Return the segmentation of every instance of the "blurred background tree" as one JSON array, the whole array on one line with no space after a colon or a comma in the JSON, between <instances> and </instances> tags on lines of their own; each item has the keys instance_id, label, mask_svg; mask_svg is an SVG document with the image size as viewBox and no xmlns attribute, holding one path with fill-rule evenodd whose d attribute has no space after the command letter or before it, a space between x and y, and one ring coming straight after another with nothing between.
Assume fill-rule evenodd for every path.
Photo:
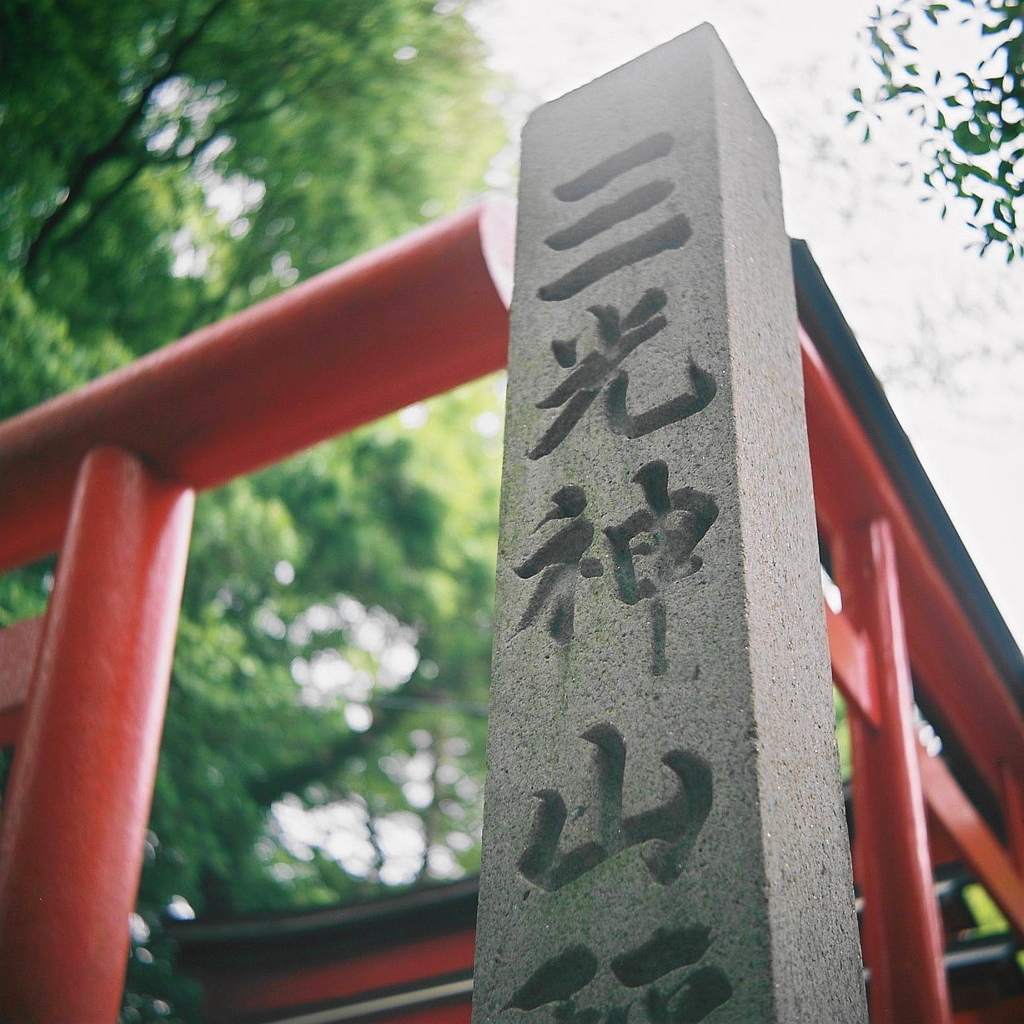
<instances>
[{"instance_id":1,"label":"blurred background tree","mask_svg":"<svg viewBox=\"0 0 1024 1024\"><path fill-rule=\"evenodd\" d=\"M874 89L854 89L855 107L848 119L866 118L865 139L870 137L871 121L882 118L882 105L898 106L922 128L923 181L941 201L941 216L947 216L946 198L962 198L974 206L964 219L978 234L980 250L992 247L1005 253L1008 261L1024 254L1024 224L1018 225L1018 215L1024 218L1024 17L1023 0L955 0L950 4L913 0L902 0L895 6L876 7L867 29L871 59L882 79Z\"/></svg>"},{"instance_id":2,"label":"blurred background tree","mask_svg":"<svg viewBox=\"0 0 1024 1024\"><path fill-rule=\"evenodd\" d=\"M500 454L499 386L490 380L396 416L199 499L190 561L122 1020L198 1020L198 993L174 974L160 921L167 915L220 915L325 904L473 871L477 862ZM457 0L333 0L0 0L0 416L9 416L457 207L481 187L486 163L503 142L501 120L485 95L495 87ZM50 560L0 578L0 625L42 612L55 568Z\"/></svg>"}]
</instances>

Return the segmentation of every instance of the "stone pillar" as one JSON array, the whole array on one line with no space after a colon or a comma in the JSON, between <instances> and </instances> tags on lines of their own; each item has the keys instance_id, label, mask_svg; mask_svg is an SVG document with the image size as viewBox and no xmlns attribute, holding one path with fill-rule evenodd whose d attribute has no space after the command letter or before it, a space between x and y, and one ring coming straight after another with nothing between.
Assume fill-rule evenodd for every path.
<instances>
[{"instance_id":1,"label":"stone pillar","mask_svg":"<svg viewBox=\"0 0 1024 1024\"><path fill-rule=\"evenodd\" d=\"M846 830L839 784L788 242L783 226L775 140L712 29L705 25L537 111L525 129L512 332L474 1022L613 1024L645 1022L864 1022L866 1015Z\"/></svg>"}]
</instances>

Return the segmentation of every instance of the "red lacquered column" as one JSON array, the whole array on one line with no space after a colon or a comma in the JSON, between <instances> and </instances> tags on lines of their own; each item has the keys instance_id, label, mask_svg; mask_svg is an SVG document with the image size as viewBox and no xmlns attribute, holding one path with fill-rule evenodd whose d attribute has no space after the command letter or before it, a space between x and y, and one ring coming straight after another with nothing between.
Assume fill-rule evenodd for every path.
<instances>
[{"instance_id":1,"label":"red lacquered column","mask_svg":"<svg viewBox=\"0 0 1024 1024\"><path fill-rule=\"evenodd\" d=\"M0 837L0 1020L7 1022L114 1022L119 1011L128 947L128 917L135 900L160 739L194 503L192 490L157 480L136 457L118 448L100 447L87 454L80 471L4 807Z\"/></svg>"},{"instance_id":2,"label":"red lacquered column","mask_svg":"<svg viewBox=\"0 0 1024 1024\"><path fill-rule=\"evenodd\" d=\"M881 518L844 531L834 553L844 606L858 630L869 637L877 685L880 723L876 729L862 714L850 715L853 752L853 810L859 880L864 900L863 952L871 973L869 1004L872 1024L949 1024L952 1018L943 960L942 933L931 868L914 724L911 673L900 602L895 550L889 522Z\"/></svg>"}]
</instances>

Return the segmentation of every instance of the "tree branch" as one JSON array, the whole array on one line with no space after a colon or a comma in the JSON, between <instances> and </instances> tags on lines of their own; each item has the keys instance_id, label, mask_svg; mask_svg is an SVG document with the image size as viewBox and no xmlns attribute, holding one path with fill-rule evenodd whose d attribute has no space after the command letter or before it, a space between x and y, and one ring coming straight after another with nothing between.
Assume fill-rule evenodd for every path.
<instances>
[{"instance_id":1,"label":"tree branch","mask_svg":"<svg viewBox=\"0 0 1024 1024\"><path fill-rule=\"evenodd\" d=\"M147 164L147 159L141 155L124 176L105 195L94 201L86 217L63 237L64 244L72 244L85 234L102 213L110 204L141 172Z\"/></svg>"},{"instance_id":2,"label":"tree branch","mask_svg":"<svg viewBox=\"0 0 1024 1024\"><path fill-rule=\"evenodd\" d=\"M188 34L181 38L170 54L167 64L162 74L152 79L142 91L136 103L130 108L117 129L101 146L83 156L66 186L67 194L65 199L43 222L28 249L24 269L26 277L30 278L44 248L85 192L96 171L112 158L127 152L126 143L141 122L148 104L155 90L176 75L182 59L201 37L212 20L232 0L215 0Z\"/></svg>"}]
</instances>

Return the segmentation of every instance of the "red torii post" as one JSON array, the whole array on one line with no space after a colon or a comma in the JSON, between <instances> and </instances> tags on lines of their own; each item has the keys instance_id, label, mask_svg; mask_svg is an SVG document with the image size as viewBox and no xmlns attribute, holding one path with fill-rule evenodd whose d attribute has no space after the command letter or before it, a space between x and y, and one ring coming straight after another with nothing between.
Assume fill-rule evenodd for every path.
<instances>
[{"instance_id":1,"label":"red torii post","mask_svg":"<svg viewBox=\"0 0 1024 1024\"><path fill-rule=\"evenodd\" d=\"M13 1024L117 1019L128 947L128 916L133 907L159 745L195 492L221 484L408 404L501 368L506 362L513 217L509 206L492 204L465 211L336 268L222 323L203 329L108 376L0 424L0 570L16 567L61 548L54 589L46 617L17 631L17 643L0 644L0 666L10 671L15 691L31 673L27 695L0 693L0 725L13 732L18 746L0 825L0 1019Z\"/></svg>"},{"instance_id":2,"label":"red torii post","mask_svg":"<svg viewBox=\"0 0 1024 1024\"><path fill-rule=\"evenodd\" d=\"M842 612L827 611L834 678L848 703L853 750L854 869L864 897L863 951L871 976L871 1019L939 1024L952 1018L944 966L940 914L933 886L927 816L937 813L960 854L1018 928L1024 919L1024 879L940 760L923 755L912 724L913 687L918 686L944 714L948 728L996 794L1002 787L1011 854L1021 818L1014 790L1024 775L1024 717L880 456L804 327L800 329L818 529L833 557L833 573L844 598Z\"/></svg>"},{"instance_id":3,"label":"red torii post","mask_svg":"<svg viewBox=\"0 0 1024 1024\"><path fill-rule=\"evenodd\" d=\"M94 447L83 463L42 637L4 810L0 857L0 1016L14 1021L113 1020L120 1004L129 941L127 917L134 903L157 759L194 504L192 489L159 481L136 457L117 447Z\"/></svg>"}]
</instances>

